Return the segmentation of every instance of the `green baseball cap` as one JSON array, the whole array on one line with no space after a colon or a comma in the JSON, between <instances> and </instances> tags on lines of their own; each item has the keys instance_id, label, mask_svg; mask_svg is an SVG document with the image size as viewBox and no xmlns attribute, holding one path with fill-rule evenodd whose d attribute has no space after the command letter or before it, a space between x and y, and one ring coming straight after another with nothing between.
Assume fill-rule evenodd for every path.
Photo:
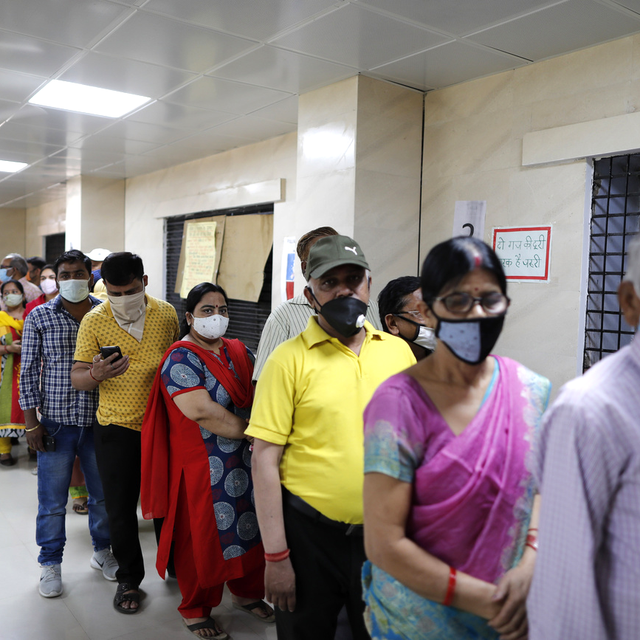
<instances>
[{"instance_id":1,"label":"green baseball cap","mask_svg":"<svg viewBox=\"0 0 640 640\"><path fill-rule=\"evenodd\" d=\"M307 280L321 276L335 267L343 265L356 265L369 270L369 265L358 243L348 236L336 235L322 238L311 247L306 265L305 276Z\"/></svg>"}]
</instances>

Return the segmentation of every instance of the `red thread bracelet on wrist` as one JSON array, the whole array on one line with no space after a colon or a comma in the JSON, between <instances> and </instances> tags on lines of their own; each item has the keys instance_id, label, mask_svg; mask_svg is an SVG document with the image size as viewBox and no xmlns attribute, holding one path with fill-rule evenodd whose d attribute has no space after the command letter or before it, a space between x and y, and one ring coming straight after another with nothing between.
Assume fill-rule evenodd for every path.
<instances>
[{"instance_id":1,"label":"red thread bracelet on wrist","mask_svg":"<svg viewBox=\"0 0 640 640\"><path fill-rule=\"evenodd\" d=\"M279 562L283 561L289 557L290 553L290 549L285 549L284 551L276 553L264 553L264 557L267 562Z\"/></svg>"},{"instance_id":2,"label":"red thread bracelet on wrist","mask_svg":"<svg viewBox=\"0 0 640 640\"><path fill-rule=\"evenodd\" d=\"M95 381L99 383L101 382L93 376L92 371L92 367L89 367L88 372L89 370L90 377Z\"/></svg>"},{"instance_id":3,"label":"red thread bracelet on wrist","mask_svg":"<svg viewBox=\"0 0 640 640\"><path fill-rule=\"evenodd\" d=\"M457 571L454 567L450 567L449 578L447 590L445 597L442 603L445 606L451 606L455 592L456 583L457 579Z\"/></svg>"},{"instance_id":4,"label":"red thread bracelet on wrist","mask_svg":"<svg viewBox=\"0 0 640 640\"><path fill-rule=\"evenodd\" d=\"M537 536L532 535L528 534L525 541L525 546L527 546L537 552L538 550L538 541Z\"/></svg>"}]
</instances>

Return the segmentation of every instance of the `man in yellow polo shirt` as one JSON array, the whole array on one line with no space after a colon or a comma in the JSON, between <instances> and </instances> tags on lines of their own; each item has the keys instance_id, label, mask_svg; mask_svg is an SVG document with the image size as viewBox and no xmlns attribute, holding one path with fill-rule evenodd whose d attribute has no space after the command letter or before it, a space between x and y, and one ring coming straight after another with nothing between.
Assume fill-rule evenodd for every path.
<instances>
[{"instance_id":1,"label":"man in yellow polo shirt","mask_svg":"<svg viewBox=\"0 0 640 640\"><path fill-rule=\"evenodd\" d=\"M161 358L170 345L178 339L179 329L176 312L172 306L145 293L148 280L140 256L126 252L109 254L103 263L101 272L109 300L85 315L79 328L71 376L72 386L79 390L89 391L100 387L99 404L94 431L96 459L103 486L113 553L120 565L115 577L119 583L113 605L118 612L131 614L136 613L139 605L138 587L144 576L144 562L138 536L137 504L140 491L141 427L150 390ZM119 346L123 357L116 353L102 359L100 349L108 346Z\"/></svg>"},{"instance_id":2,"label":"man in yellow polo shirt","mask_svg":"<svg viewBox=\"0 0 640 640\"><path fill-rule=\"evenodd\" d=\"M266 554L266 598L275 604L278 640L326 640L334 637L339 610L345 605L354 639L363 640L369 637L364 624L360 572L365 557L362 537L363 437L363 411L379 383L416 362L409 348L402 340L374 329L365 319L370 289L369 266L358 244L347 236L331 236L318 240L310 251L305 273L308 283L304 296L319 315L311 317L304 332L278 346L268 359L260 376L247 435L255 437L252 460L257 514Z\"/></svg>"}]
</instances>

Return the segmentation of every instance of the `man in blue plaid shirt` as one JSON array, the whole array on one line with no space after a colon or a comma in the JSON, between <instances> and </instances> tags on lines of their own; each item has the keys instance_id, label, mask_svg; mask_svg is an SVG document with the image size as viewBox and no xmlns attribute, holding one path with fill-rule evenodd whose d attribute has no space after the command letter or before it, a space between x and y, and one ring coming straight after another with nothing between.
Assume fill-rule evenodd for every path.
<instances>
[{"instance_id":1,"label":"man in blue plaid shirt","mask_svg":"<svg viewBox=\"0 0 640 640\"><path fill-rule=\"evenodd\" d=\"M77 391L72 387L70 377L79 325L84 315L102 301L88 295L92 283L91 260L78 250L72 250L61 255L53 265L60 294L56 298L33 309L26 319L22 339L22 353L19 403L24 412L28 444L38 452L38 511L36 523L36 542L41 548L38 560L42 568L38 592L45 597L56 597L62 594L61 565L65 539L65 519L68 490L75 458L79 456L88 491L89 528L95 550L89 566L102 571L105 579L114 581L118 565L110 551L110 537L103 492L94 451L93 423L98 403L98 391ZM39 422L37 408L42 416ZM53 444L46 441L53 437Z\"/></svg>"}]
</instances>

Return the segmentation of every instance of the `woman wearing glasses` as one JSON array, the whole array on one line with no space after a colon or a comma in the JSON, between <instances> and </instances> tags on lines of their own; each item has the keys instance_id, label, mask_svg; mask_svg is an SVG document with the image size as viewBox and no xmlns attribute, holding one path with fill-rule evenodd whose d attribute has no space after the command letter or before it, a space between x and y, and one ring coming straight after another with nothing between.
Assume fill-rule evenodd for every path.
<instances>
[{"instance_id":1,"label":"woman wearing glasses","mask_svg":"<svg viewBox=\"0 0 640 640\"><path fill-rule=\"evenodd\" d=\"M379 386L365 412L365 481L364 485L365 545L369 560L362 570L369 628L373 639L441 639L501 638L511 640L527 637L526 600L535 562L539 500L525 462L550 392L550 382L511 359L489 355L499 337L510 301L506 294L506 278L498 257L483 241L459 236L434 247L423 264L421 313L437 334L434 354Z\"/></svg>"}]
</instances>

